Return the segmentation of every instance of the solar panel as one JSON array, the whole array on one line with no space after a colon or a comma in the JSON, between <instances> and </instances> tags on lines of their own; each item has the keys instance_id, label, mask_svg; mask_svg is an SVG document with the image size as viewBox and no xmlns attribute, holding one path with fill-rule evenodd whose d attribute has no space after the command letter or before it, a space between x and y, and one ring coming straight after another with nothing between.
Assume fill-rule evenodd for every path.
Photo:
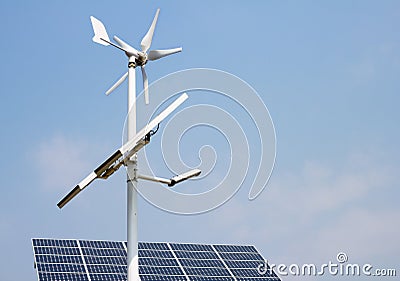
<instances>
[{"instance_id":1,"label":"solar panel","mask_svg":"<svg viewBox=\"0 0 400 281\"><path fill-rule=\"evenodd\" d=\"M246 245L222 245L154 242L139 242L139 274L142 281L280 281L279 277L273 272L268 271L262 275L258 272L257 268L264 263L264 259L254 246ZM59 281L63 280L94 281L127 281L127 246L126 242L110 241L77 240L69 239L50 239L36 238L32 240L36 270L39 281Z\"/></svg>"}]
</instances>

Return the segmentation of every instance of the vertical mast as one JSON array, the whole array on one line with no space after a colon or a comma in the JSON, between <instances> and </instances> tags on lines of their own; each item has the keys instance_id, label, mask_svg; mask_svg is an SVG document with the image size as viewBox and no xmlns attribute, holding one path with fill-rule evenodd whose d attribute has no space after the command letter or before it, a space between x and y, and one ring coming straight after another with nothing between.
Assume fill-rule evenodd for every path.
<instances>
[{"instance_id":1,"label":"vertical mast","mask_svg":"<svg viewBox=\"0 0 400 281\"><path fill-rule=\"evenodd\" d=\"M104 25L101 21L92 16L90 17L95 35L92 40L95 42L105 46L111 45L123 51L129 57L128 72L128 109L127 132L127 142L133 139L136 133L136 83L135 70L136 66L140 66L142 71L145 99L147 105L148 101L148 81L144 66L148 60L153 61L182 51L182 48L178 48L148 51L150 47L152 40L160 9L157 9L156 14L148 31L141 41L142 52L137 50L116 36L113 37L117 44L111 43ZM137 155L135 154L127 161L127 245L127 259L128 273L127 277L128 281L140 281L138 261L138 230L137 207ZM61 207L78 193L82 188L78 185L64 200L59 203ZM123 75L106 93L108 95L122 83L125 79L127 75ZM86 181L90 180L89 183L100 176L94 173L83 183L89 184Z\"/></svg>"},{"instance_id":2,"label":"vertical mast","mask_svg":"<svg viewBox=\"0 0 400 281\"><path fill-rule=\"evenodd\" d=\"M139 281L138 256L138 230L137 207L137 178L136 174L137 166L137 156L136 154L127 162L127 238L127 281ZM136 135L136 96L135 57L131 56L129 59L128 70L128 108L127 131L127 141L131 140Z\"/></svg>"}]
</instances>

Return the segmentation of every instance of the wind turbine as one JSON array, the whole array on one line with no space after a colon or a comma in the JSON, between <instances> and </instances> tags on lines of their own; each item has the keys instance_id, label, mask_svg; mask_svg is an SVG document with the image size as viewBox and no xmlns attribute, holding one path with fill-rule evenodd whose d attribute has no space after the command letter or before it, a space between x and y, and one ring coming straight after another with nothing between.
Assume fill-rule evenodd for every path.
<instances>
[{"instance_id":1,"label":"wind turbine","mask_svg":"<svg viewBox=\"0 0 400 281\"><path fill-rule=\"evenodd\" d=\"M117 44L112 43L109 38L106 30L101 21L92 16L90 16L95 35L93 38L94 42L107 46L111 45L125 52L129 59L129 62L141 67L145 100L145 104L149 104L148 84L148 80L145 68L146 62L157 60L166 56L183 51L181 47L177 48L162 50L152 50L147 53L151 45L160 10L158 8L157 11L150 27L148 31L143 38L141 42L141 47L142 51L137 50L118 37L116 36L113 37ZM107 90L106 95L108 95L120 85L124 82L128 75L128 71L111 87Z\"/></svg>"},{"instance_id":2,"label":"wind turbine","mask_svg":"<svg viewBox=\"0 0 400 281\"><path fill-rule=\"evenodd\" d=\"M150 142L150 137L156 133L152 129L156 126L169 115L188 98L186 92L179 97L162 112L136 134L136 86L135 67L140 66L142 71L143 83L145 94L145 103L149 104L148 81L144 66L149 61L153 61L169 55L181 52L183 48L178 48L163 50L154 50L147 52L150 48L160 9L158 9L148 31L143 38L141 42L141 51L137 50L116 36L114 36L115 43L111 42L104 26L102 22L94 17L90 17L94 33L93 41L100 44L107 46L111 45L125 52L128 58L128 72L123 75L106 93L108 95L128 77L128 108L127 131L127 140L125 144L118 149L75 187L57 204L59 208L62 208L92 182L96 179L106 179L116 171L123 165L127 166L127 240L128 244L127 259L127 281L139 281L137 223L137 189L138 179L148 180L166 184L171 187L178 183L198 175L202 172L198 168L168 179L137 174L137 152Z\"/></svg>"}]
</instances>

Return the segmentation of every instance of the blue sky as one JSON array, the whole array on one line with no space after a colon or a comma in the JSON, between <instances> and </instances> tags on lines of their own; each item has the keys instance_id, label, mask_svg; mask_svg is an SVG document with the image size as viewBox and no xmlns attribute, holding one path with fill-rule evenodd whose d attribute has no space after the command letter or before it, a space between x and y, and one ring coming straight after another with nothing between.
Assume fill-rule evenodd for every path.
<instances>
[{"instance_id":1,"label":"blue sky","mask_svg":"<svg viewBox=\"0 0 400 281\"><path fill-rule=\"evenodd\" d=\"M137 47L158 6L161 10L152 48L183 46L184 52L147 67L150 82L176 71L196 67L214 68L229 72L243 79L256 90L268 108L274 122L277 138L277 155L275 168L267 188L255 201L247 201L248 186L244 185L231 201L212 212L195 216L174 215L157 209L143 200L139 202L139 239L145 241L161 241L253 244L273 263L325 263L334 259L339 251L347 252L352 262L369 263L382 268L398 268L400 248L398 243L400 210L397 178L399 167L399 112L400 36L400 3L396 1L333 1L329 3L310 1L205 1L187 3L183 1L150 1L145 3L133 1L67 1L15 1L0 3L0 22L2 29L0 80L2 87L1 117L2 125L2 151L0 212L1 280L35 280L30 239L36 237L125 240L125 177L122 170L107 182L97 182L61 212L56 206L58 200L120 144L126 110L126 93L121 89L108 98L103 93L126 70L126 58L117 51L93 43L89 16L94 15L105 23L110 34L117 34Z\"/></svg>"}]
</instances>

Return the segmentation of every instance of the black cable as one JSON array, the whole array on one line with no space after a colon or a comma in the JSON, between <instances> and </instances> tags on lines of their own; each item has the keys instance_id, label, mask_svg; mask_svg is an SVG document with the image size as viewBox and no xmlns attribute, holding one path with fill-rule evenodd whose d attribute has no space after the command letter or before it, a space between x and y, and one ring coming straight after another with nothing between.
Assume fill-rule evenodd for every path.
<instances>
[{"instance_id":1,"label":"black cable","mask_svg":"<svg viewBox=\"0 0 400 281\"><path fill-rule=\"evenodd\" d=\"M152 130L148 133L150 133L150 136L152 136L157 133L158 129L159 131L159 126L160 124L159 122L155 131Z\"/></svg>"}]
</instances>

